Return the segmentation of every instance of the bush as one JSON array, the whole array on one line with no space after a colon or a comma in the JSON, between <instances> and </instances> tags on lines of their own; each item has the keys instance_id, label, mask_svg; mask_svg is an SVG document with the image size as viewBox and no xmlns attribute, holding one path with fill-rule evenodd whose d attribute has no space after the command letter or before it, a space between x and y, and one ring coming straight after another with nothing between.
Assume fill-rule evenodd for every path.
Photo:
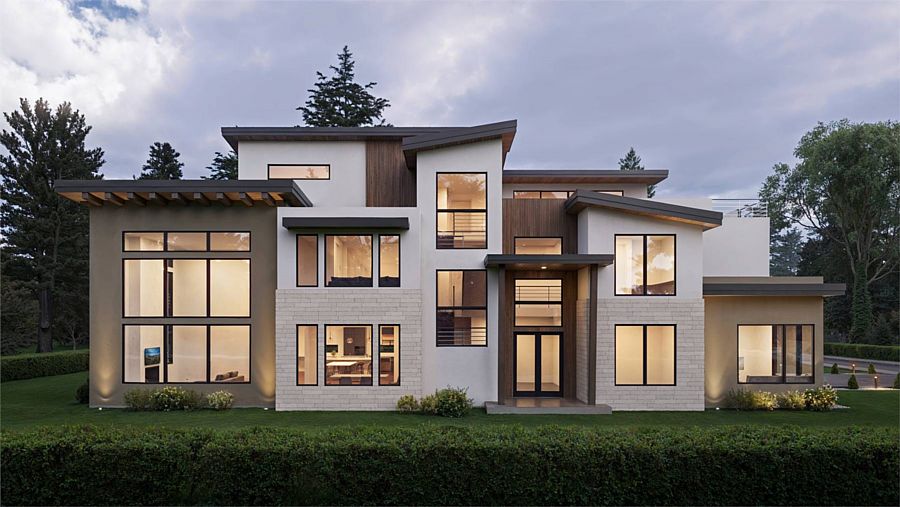
<instances>
[{"instance_id":1,"label":"bush","mask_svg":"<svg viewBox=\"0 0 900 507\"><path fill-rule=\"evenodd\" d=\"M868 366L867 371L868 374L873 375L877 374L876 369L874 365L870 363Z\"/></svg>"},{"instance_id":2,"label":"bush","mask_svg":"<svg viewBox=\"0 0 900 507\"><path fill-rule=\"evenodd\" d=\"M82 350L0 356L0 382L29 379L39 377L59 375L87 371L89 367L89 350Z\"/></svg>"},{"instance_id":3,"label":"bush","mask_svg":"<svg viewBox=\"0 0 900 507\"><path fill-rule=\"evenodd\" d=\"M233 394L227 391L221 390L207 394L205 398L206 400L206 406L211 409L219 411L232 408L234 400Z\"/></svg>"},{"instance_id":4,"label":"bush","mask_svg":"<svg viewBox=\"0 0 900 507\"><path fill-rule=\"evenodd\" d=\"M166 386L150 392L150 401L151 409L157 411L188 410L193 410L201 407L202 396L195 391L185 389L175 386Z\"/></svg>"},{"instance_id":5,"label":"bush","mask_svg":"<svg viewBox=\"0 0 900 507\"><path fill-rule=\"evenodd\" d=\"M807 410L820 411L827 411L832 409L837 403L838 398L837 393L833 387L826 384L816 389L807 389L804 393Z\"/></svg>"},{"instance_id":6,"label":"bush","mask_svg":"<svg viewBox=\"0 0 900 507\"><path fill-rule=\"evenodd\" d=\"M830 373L833 374L840 374L840 370L836 362L831 366Z\"/></svg>"},{"instance_id":7,"label":"bush","mask_svg":"<svg viewBox=\"0 0 900 507\"><path fill-rule=\"evenodd\" d=\"M87 379L76 389L75 396L76 401L80 404L89 404L89 395L90 391L89 384L89 380Z\"/></svg>"},{"instance_id":8,"label":"bush","mask_svg":"<svg viewBox=\"0 0 900 507\"><path fill-rule=\"evenodd\" d=\"M420 409L419 403L413 395L406 394L400 397L397 403L396 407L398 411L405 413L418 412Z\"/></svg>"},{"instance_id":9,"label":"bush","mask_svg":"<svg viewBox=\"0 0 900 507\"><path fill-rule=\"evenodd\" d=\"M124 393L124 401L127 408L136 411L145 411L152 410L151 397L152 390L148 389L130 389Z\"/></svg>"},{"instance_id":10,"label":"bush","mask_svg":"<svg viewBox=\"0 0 900 507\"><path fill-rule=\"evenodd\" d=\"M740 410L774 410L777 406L776 396L770 392L739 389L735 390L733 388L726 396L724 402L724 407Z\"/></svg>"},{"instance_id":11,"label":"bush","mask_svg":"<svg viewBox=\"0 0 900 507\"><path fill-rule=\"evenodd\" d=\"M419 403L420 409L422 413L429 415L437 415L437 394L430 394L422 397Z\"/></svg>"},{"instance_id":12,"label":"bush","mask_svg":"<svg viewBox=\"0 0 900 507\"><path fill-rule=\"evenodd\" d=\"M895 377L892 388L895 389L900 389L900 373L898 373Z\"/></svg>"},{"instance_id":13,"label":"bush","mask_svg":"<svg viewBox=\"0 0 900 507\"><path fill-rule=\"evenodd\" d=\"M860 388L859 387L858 381L855 375L856 374L851 374L848 380L847 387L849 389L855 390Z\"/></svg>"},{"instance_id":14,"label":"bush","mask_svg":"<svg viewBox=\"0 0 900 507\"><path fill-rule=\"evenodd\" d=\"M786 410L803 410L806 404L804 394L800 391L794 390L776 394L778 408Z\"/></svg>"},{"instance_id":15,"label":"bush","mask_svg":"<svg viewBox=\"0 0 900 507\"><path fill-rule=\"evenodd\" d=\"M443 417L448 417L455 418L465 416L471 411L473 404L473 400L467 397L467 389L447 386L449 387L436 391L436 414Z\"/></svg>"},{"instance_id":16,"label":"bush","mask_svg":"<svg viewBox=\"0 0 900 507\"><path fill-rule=\"evenodd\" d=\"M69 427L25 432L4 432L0 441L0 466L4 472L0 490L5 505L82 505L113 504L180 505L286 505L309 504L435 505L488 504L543 505L579 504L634 505L894 505L900 493L900 440L897 428L807 428L796 426L752 426L701 428L664 427L636 429L613 428L492 426L466 427L427 425L414 428L355 427L312 432L286 428L263 428L232 430Z\"/></svg>"},{"instance_id":17,"label":"bush","mask_svg":"<svg viewBox=\"0 0 900 507\"><path fill-rule=\"evenodd\" d=\"M824 345L824 354L828 355L854 358L900 362L900 346L890 345L874 345L860 344L832 343L826 342Z\"/></svg>"}]
</instances>

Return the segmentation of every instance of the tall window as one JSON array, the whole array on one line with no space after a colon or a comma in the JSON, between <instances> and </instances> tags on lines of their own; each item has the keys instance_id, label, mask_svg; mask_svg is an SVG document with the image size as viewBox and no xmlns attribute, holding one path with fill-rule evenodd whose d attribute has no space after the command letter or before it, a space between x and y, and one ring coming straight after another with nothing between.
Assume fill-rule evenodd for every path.
<instances>
[{"instance_id":1,"label":"tall window","mask_svg":"<svg viewBox=\"0 0 900 507\"><path fill-rule=\"evenodd\" d=\"M275 179L315 180L326 180L330 179L330 165L326 164L310 165L286 164L268 164L268 179Z\"/></svg>"},{"instance_id":2,"label":"tall window","mask_svg":"<svg viewBox=\"0 0 900 507\"><path fill-rule=\"evenodd\" d=\"M396 325L379 325L379 385L400 385L400 326Z\"/></svg>"},{"instance_id":3,"label":"tall window","mask_svg":"<svg viewBox=\"0 0 900 507\"><path fill-rule=\"evenodd\" d=\"M318 235L297 235L297 276L296 285L299 287L316 287L318 284Z\"/></svg>"},{"instance_id":4,"label":"tall window","mask_svg":"<svg viewBox=\"0 0 900 507\"><path fill-rule=\"evenodd\" d=\"M124 259L123 264L123 317L164 317L165 290L164 275L164 259Z\"/></svg>"},{"instance_id":5,"label":"tall window","mask_svg":"<svg viewBox=\"0 0 900 507\"><path fill-rule=\"evenodd\" d=\"M437 346L487 346L487 276L485 270L437 270L437 309L436 342Z\"/></svg>"},{"instance_id":6,"label":"tall window","mask_svg":"<svg viewBox=\"0 0 900 507\"><path fill-rule=\"evenodd\" d=\"M218 383L237 383L250 381L250 327L245 325L212 325L210 329L210 381Z\"/></svg>"},{"instance_id":7,"label":"tall window","mask_svg":"<svg viewBox=\"0 0 900 507\"><path fill-rule=\"evenodd\" d=\"M615 240L615 279L616 295L676 295L675 273L675 235L616 235Z\"/></svg>"},{"instance_id":8,"label":"tall window","mask_svg":"<svg viewBox=\"0 0 900 507\"><path fill-rule=\"evenodd\" d=\"M738 325L738 383L814 383L814 325Z\"/></svg>"},{"instance_id":9,"label":"tall window","mask_svg":"<svg viewBox=\"0 0 900 507\"><path fill-rule=\"evenodd\" d=\"M379 238L379 287L400 287L400 235L381 235Z\"/></svg>"},{"instance_id":10,"label":"tall window","mask_svg":"<svg viewBox=\"0 0 900 507\"><path fill-rule=\"evenodd\" d=\"M615 325L615 385L675 385L675 325Z\"/></svg>"},{"instance_id":11,"label":"tall window","mask_svg":"<svg viewBox=\"0 0 900 507\"><path fill-rule=\"evenodd\" d=\"M562 238L556 237L524 237L514 239L514 253L517 255L558 255L562 254Z\"/></svg>"},{"instance_id":12,"label":"tall window","mask_svg":"<svg viewBox=\"0 0 900 507\"><path fill-rule=\"evenodd\" d=\"M326 287L372 287L372 235L361 235L357 236L343 235L338 236L326 235Z\"/></svg>"},{"instance_id":13,"label":"tall window","mask_svg":"<svg viewBox=\"0 0 900 507\"><path fill-rule=\"evenodd\" d=\"M562 326L562 279L516 279L515 284L515 326Z\"/></svg>"},{"instance_id":14,"label":"tall window","mask_svg":"<svg viewBox=\"0 0 900 507\"><path fill-rule=\"evenodd\" d=\"M297 331L297 385L318 385L317 370L317 325L298 325L296 329Z\"/></svg>"},{"instance_id":15,"label":"tall window","mask_svg":"<svg viewBox=\"0 0 900 507\"><path fill-rule=\"evenodd\" d=\"M326 336L325 347L325 385L372 385L372 325L325 325Z\"/></svg>"},{"instance_id":16,"label":"tall window","mask_svg":"<svg viewBox=\"0 0 900 507\"><path fill-rule=\"evenodd\" d=\"M480 249L487 248L487 173L437 173L437 249Z\"/></svg>"}]
</instances>

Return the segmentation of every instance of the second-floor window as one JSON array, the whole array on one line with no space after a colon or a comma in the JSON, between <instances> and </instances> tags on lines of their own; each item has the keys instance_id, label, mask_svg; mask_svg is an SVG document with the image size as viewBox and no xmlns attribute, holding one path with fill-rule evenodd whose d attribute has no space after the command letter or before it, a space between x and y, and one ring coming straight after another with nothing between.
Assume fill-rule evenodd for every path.
<instances>
[{"instance_id":1,"label":"second-floor window","mask_svg":"<svg viewBox=\"0 0 900 507\"><path fill-rule=\"evenodd\" d=\"M615 235L615 295L637 295L641 296L676 295L676 267L675 235Z\"/></svg>"},{"instance_id":2,"label":"second-floor window","mask_svg":"<svg viewBox=\"0 0 900 507\"><path fill-rule=\"evenodd\" d=\"M514 253L517 255L558 255L562 254L562 238L558 237L518 237L514 239Z\"/></svg>"},{"instance_id":3,"label":"second-floor window","mask_svg":"<svg viewBox=\"0 0 900 507\"><path fill-rule=\"evenodd\" d=\"M330 179L330 165L326 164L307 165L293 164L268 164L268 179L275 179L312 180L326 180Z\"/></svg>"},{"instance_id":4,"label":"second-floor window","mask_svg":"<svg viewBox=\"0 0 900 507\"><path fill-rule=\"evenodd\" d=\"M487 346L487 279L485 270L437 270L437 301L436 346Z\"/></svg>"},{"instance_id":5,"label":"second-floor window","mask_svg":"<svg viewBox=\"0 0 900 507\"><path fill-rule=\"evenodd\" d=\"M437 214L437 249L487 249L487 173L438 173L436 194Z\"/></svg>"},{"instance_id":6,"label":"second-floor window","mask_svg":"<svg viewBox=\"0 0 900 507\"><path fill-rule=\"evenodd\" d=\"M325 275L326 287L372 287L373 283L372 276L372 243L373 237L369 235L325 235L326 264Z\"/></svg>"}]
</instances>

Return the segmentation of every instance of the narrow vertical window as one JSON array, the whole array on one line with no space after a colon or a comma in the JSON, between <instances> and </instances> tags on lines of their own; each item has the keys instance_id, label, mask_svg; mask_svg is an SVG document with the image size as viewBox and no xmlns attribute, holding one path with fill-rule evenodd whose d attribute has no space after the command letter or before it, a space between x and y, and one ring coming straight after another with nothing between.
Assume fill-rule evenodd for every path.
<instances>
[{"instance_id":1,"label":"narrow vertical window","mask_svg":"<svg viewBox=\"0 0 900 507\"><path fill-rule=\"evenodd\" d=\"M318 284L318 235L297 235L297 278L296 283L298 287L316 287Z\"/></svg>"},{"instance_id":2,"label":"narrow vertical window","mask_svg":"<svg viewBox=\"0 0 900 507\"><path fill-rule=\"evenodd\" d=\"M400 385L400 326L396 325L379 325L379 385Z\"/></svg>"},{"instance_id":3,"label":"narrow vertical window","mask_svg":"<svg viewBox=\"0 0 900 507\"><path fill-rule=\"evenodd\" d=\"M480 249L487 248L487 175L483 173L438 173L436 202L437 206L437 249Z\"/></svg>"},{"instance_id":4,"label":"narrow vertical window","mask_svg":"<svg viewBox=\"0 0 900 507\"><path fill-rule=\"evenodd\" d=\"M125 259L123 263L123 307L124 317L164 317L164 261L160 259Z\"/></svg>"},{"instance_id":5,"label":"narrow vertical window","mask_svg":"<svg viewBox=\"0 0 900 507\"><path fill-rule=\"evenodd\" d=\"M379 252L379 287L400 287L400 239L399 235L381 235L379 239L380 243Z\"/></svg>"},{"instance_id":6,"label":"narrow vertical window","mask_svg":"<svg viewBox=\"0 0 900 507\"><path fill-rule=\"evenodd\" d=\"M297 385L318 385L317 368L317 325L297 325Z\"/></svg>"},{"instance_id":7,"label":"narrow vertical window","mask_svg":"<svg viewBox=\"0 0 900 507\"><path fill-rule=\"evenodd\" d=\"M250 327L245 325L211 325L210 330L210 371L211 381L225 383L250 383Z\"/></svg>"},{"instance_id":8,"label":"narrow vertical window","mask_svg":"<svg viewBox=\"0 0 900 507\"><path fill-rule=\"evenodd\" d=\"M250 317L250 259L213 259L209 261L210 277L210 317Z\"/></svg>"},{"instance_id":9,"label":"narrow vertical window","mask_svg":"<svg viewBox=\"0 0 900 507\"><path fill-rule=\"evenodd\" d=\"M162 361L164 344L164 331L162 325L124 325L123 346L123 383L160 383L164 382Z\"/></svg>"},{"instance_id":10,"label":"narrow vertical window","mask_svg":"<svg viewBox=\"0 0 900 507\"><path fill-rule=\"evenodd\" d=\"M326 235L326 287L372 287L372 235L353 236L349 235Z\"/></svg>"},{"instance_id":11,"label":"narrow vertical window","mask_svg":"<svg viewBox=\"0 0 900 507\"><path fill-rule=\"evenodd\" d=\"M165 356L167 369L166 382L173 383L207 382L207 325L175 325L168 328Z\"/></svg>"},{"instance_id":12,"label":"narrow vertical window","mask_svg":"<svg viewBox=\"0 0 900 507\"><path fill-rule=\"evenodd\" d=\"M207 300L206 296L207 282L207 261L194 259L168 259L166 263L167 286L169 287L169 297L167 303L167 315L174 317L207 317Z\"/></svg>"}]
</instances>

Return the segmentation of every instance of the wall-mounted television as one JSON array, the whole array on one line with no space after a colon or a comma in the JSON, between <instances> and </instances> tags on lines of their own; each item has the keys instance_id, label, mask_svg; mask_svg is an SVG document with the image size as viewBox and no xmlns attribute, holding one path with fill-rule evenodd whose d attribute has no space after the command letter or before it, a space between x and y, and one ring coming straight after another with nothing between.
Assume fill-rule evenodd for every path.
<instances>
[{"instance_id":1,"label":"wall-mounted television","mask_svg":"<svg viewBox=\"0 0 900 507\"><path fill-rule=\"evenodd\" d=\"M160 347L153 347L149 348L144 348L144 366L158 365L160 363L160 359L161 351Z\"/></svg>"}]
</instances>

